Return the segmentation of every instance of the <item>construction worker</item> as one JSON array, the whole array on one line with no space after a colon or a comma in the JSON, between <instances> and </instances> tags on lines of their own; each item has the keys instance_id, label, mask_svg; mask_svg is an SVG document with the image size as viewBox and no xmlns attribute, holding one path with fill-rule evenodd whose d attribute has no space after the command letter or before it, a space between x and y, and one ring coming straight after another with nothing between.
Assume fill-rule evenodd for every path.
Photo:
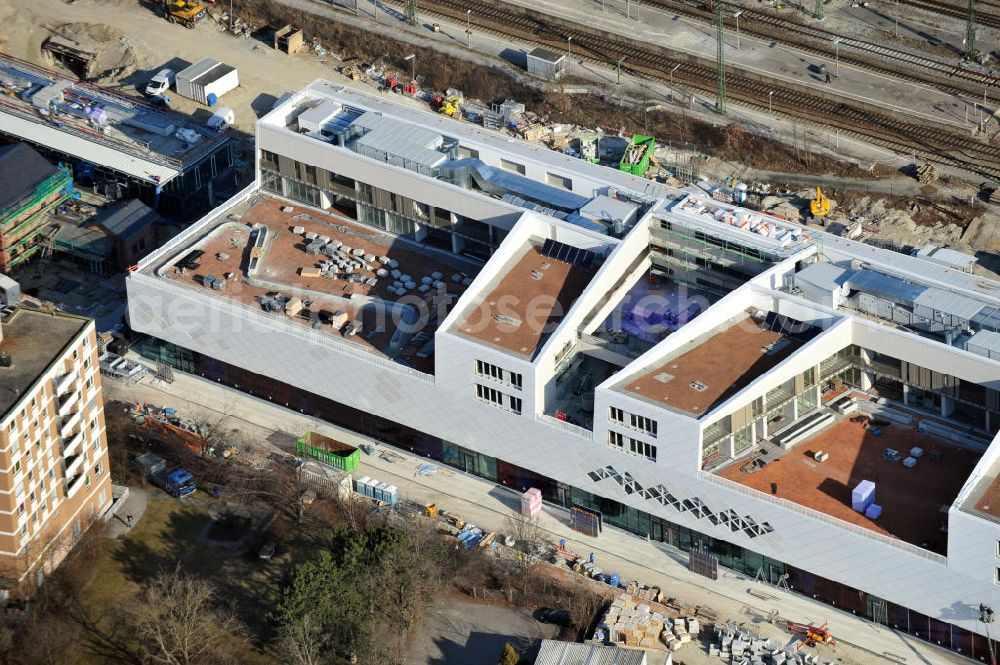
<instances>
[{"instance_id":1,"label":"construction worker","mask_svg":"<svg viewBox=\"0 0 1000 665\"><path fill-rule=\"evenodd\" d=\"M827 84L831 84L832 80L832 76L829 70L828 69L825 73L825 81Z\"/></svg>"}]
</instances>

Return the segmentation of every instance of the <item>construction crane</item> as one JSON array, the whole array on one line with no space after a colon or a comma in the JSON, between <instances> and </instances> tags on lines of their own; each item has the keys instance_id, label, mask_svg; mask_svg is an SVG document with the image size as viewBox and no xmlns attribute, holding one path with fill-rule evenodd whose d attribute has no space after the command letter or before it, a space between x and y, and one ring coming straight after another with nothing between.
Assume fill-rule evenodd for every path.
<instances>
[{"instance_id":1,"label":"construction crane","mask_svg":"<svg viewBox=\"0 0 1000 665\"><path fill-rule=\"evenodd\" d=\"M804 646L811 646L815 644L827 644L835 648L836 643L831 633L828 628L828 622L824 622L821 626L817 626L798 622L787 621L787 630L803 637L795 647L798 649Z\"/></svg>"},{"instance_id":2,"label":"construction crane","mask_svg":"<svg viewBox=\"0 0 1000 665\"><path fill-rule=\"evenodd\" d=\"M816 197L810 201L810 211L813 217L822 217L828 215L831 209L831 202L823 193L820 187L816 186Z\"/></svg>"}]
</instances>

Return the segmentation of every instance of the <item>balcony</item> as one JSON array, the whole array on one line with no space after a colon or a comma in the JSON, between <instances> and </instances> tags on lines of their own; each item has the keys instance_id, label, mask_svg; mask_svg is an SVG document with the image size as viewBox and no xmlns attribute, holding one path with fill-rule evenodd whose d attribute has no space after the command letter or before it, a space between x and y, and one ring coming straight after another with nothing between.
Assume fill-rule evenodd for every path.
<instances>
[{"instance_id":1,"label":"balcony","mask_svg":"<svg viewBox=\"0 0 1000 665\"><path fill-rule=\"evenodd\" d=\"M58 395L63 395L74 385L78 378L78 373L74 371L56 378L55 381L55 390Z\"/></svg>"},{"instance_id":2,"label":"balcony","mask_svg":"<svg viewBox=\"0 0 1000 665\"><path fill-rule=\"evenodd\" d=\"M82 452L75 455L70 455L65 458L66 468L65 475L67 479L74 477L80 474L81 471L86 460L86 456Z\"/></svg>"},{"instance_id":3,"label":"balcony","mask_svg":"<svg viewBox=\"0 0 1000 665\"><path fill-rule=\"evenodd\" d=\"M77 391L73 391L59 398L57 414L61 417L67 416L71 411L80 401L80 393Z\"/></svg>"},{"instance_id":4,"label":"balcony","mask_svg":"<svg viewBox=\"0 0 1000 665\"><path fill-rule=\"evenodd\" d=\"M81 414L78 412L64 419L60 429L60 437L67 440L76 427L79 426L82 420Z\"/></svg>"},{"instance_id":5,"label":"balcony","mask_svg":"<svg viewBox=\"0 0 1000 665\"><path fill-rule=\"evenodd\" d=\"M66 475L65 490L66 498L71 498L84 486L85 474L83 473L79 473L73 477L69 474Z\"/></svg>"},{"instance_id":6,"label":"balcony","mask_svg":"<svg viewBox=\"0 0 1000 665\"><path fill-rule=\"evenodd\" d=\"M77 455L82 451L82 444L84 440L84 436L82 431L80 431L67 442L66 441L63 447L63 455L67 458Z\"/></svg>"}]
</instances>

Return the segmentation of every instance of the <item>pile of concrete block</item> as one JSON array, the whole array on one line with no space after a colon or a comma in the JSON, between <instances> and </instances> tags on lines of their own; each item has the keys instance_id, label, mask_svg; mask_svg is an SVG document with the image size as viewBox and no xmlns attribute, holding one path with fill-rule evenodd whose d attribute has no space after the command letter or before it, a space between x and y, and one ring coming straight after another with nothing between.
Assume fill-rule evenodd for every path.
<instances>
[{"instance_id":1,"label":"pile of concrete block","mask_svg":"<svg viewBox=\"0 0 1000 665\"><path fill-rule=\"evenodd\" d=\"M815 655L807 653L790 646L781 646L769 638L764 638L753 632L737 626L731 622L715 625L715 634L718 641L709 646L709 655L716 656L733 665L834 665L830 663L825 663Z\"/></svg>"},{"instance_id":2,"label":"pile of concrete block","mask_svg":"<svg viewBox=\"0 0 1000 665\"><path fill-rule=\"evenodd\" d=\"M643 600L656 602L660 602L661 598L661 591L659 587L653 586L648 586L634 581L629 583L627 590L628 594Z\"/></svg>"},{"instance_id":3,"label":"pile of concrete block","mask_svg":"<svg viewBox=\"0 0 1000 665\"><path fill-rule=\"evenodd\" d=\"M647 604L637 604L630 595L624 594L614 600L602 619L599 627L607 633L609 642L631 647L652 648L662 648L661 634L672 629L672 624L666 616L658 612L653 612Z\"/></svg>"},{"instance_id":4,"label":"pile of concrete block","mask_svg":"<svg viewBox=\"0 0 1000 665\"><path fill-rule=\"evenodd\" d=\"M663 639L671 651L676 651L686 644L693 642L697 642L700 629L700 625L699 620L695 617L679 617L673 624L672 631L664 631Z\"/></svg>"}]
</instances>

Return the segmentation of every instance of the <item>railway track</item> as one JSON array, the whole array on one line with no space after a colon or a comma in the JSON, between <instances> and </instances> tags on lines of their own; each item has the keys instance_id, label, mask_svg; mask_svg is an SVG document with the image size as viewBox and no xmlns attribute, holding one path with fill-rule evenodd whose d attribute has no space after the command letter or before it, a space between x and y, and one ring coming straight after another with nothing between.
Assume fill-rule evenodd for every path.
<instances>
[{"instance_id":1,"label":"railway track","mask_svg":"<svg viewBox=\"0 0 1000 665\"><path fill-rule=\"evenodd\" d=\"M747 8L724 1L729 18L737 9L742 12L741 30L746 33L787 44L807 51L820 53L832 60L837 57L841 61L908 80L932 85L948 92L969 95L979 99L984 89L994 88L993 99L1000 102L1000 76L992 75L953 63L896 49L879 44L842 36L807 23L799 23L765 12ZM710 23L715 20L713 13L699 4L683 0L645 0L645 5ZM834 40L839 41L839 47L834 44ZM921 2L935 0L914 0Z\"/></svg>"},{"instance_id":2,"label":"railway track","mask_svg":"<svg viewBox=\"0 0 1000 665\"><path fill-rule=\"evenodd\" d=\"M898 0L903 4L920 8L938 14L965 20L967 16L967 6L954 4L940 0ZM981 26L1000 28L1000 4L983 0L977 0L976 7L976 23ZM987 11L987 8L993 10L993 12Z\"/></svg>"},{"instance_id":3,"label":"railway track","mask_svg":"<svg viewBox=\"0 0 1000 665\"><path fill-rule=\"evenodd\" d=\"M727 74L727 97L744 105L777 112L830 127L904 154L916 154L940 163L953 165L987 177L1000 177L1000 147L987 144L974 138L938 128L906 121L844 101L835 101L774 80L763 80L740 74ZM688 88L715 95L716 70L712 63L680 58L666 50L519 7L501 6L489 0L422 0L421 10L461 23L465 22L470 9L475 19L476 29L562 51L571 37L574 57L581 57L607 67L625 56L623 69L639 76L665 81L672 79Z\"/></svg>"}]
</instances>

